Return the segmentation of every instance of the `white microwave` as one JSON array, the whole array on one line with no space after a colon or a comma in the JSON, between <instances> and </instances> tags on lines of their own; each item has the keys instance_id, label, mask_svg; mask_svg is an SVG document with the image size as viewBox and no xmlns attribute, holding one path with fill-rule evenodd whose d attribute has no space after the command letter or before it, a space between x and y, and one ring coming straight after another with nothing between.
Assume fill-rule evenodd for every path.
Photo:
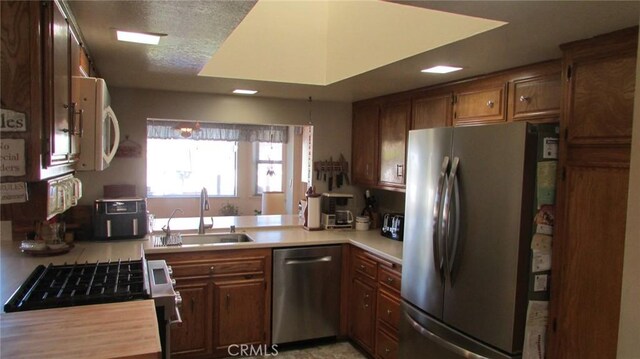
<instances>
[{"instance_id":1,"label":"white microwave","mask_svg":"<svg viewBox=\"0 0 640 359\"><path fill-rule=\"evenodd\" d=\"M81 118L80 133L80 153L79 160L75 167L77 171L101 171L107 168L115 155L120 141L120 131L117 119L110 105L110 97L104 80L99 78L73 76L73 84L74 100L76 108L80 113Z\"/></svg>"}]
</instances>

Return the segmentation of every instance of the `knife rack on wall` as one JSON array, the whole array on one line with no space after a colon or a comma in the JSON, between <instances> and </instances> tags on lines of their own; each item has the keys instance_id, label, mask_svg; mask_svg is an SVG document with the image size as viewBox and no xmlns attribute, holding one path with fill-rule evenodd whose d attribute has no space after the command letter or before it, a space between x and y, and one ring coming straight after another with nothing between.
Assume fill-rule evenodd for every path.
<instances>
[{"instance_id":1,"label":"knife rack on wall","mask_svg":"<svg viewBox=\"0 0 640 359\"><path fill-rule=\"evenodd\" d=\"M349 174L348 176L349 170L348 163L341 153L338 161L333 161L332 157L327 161L313 161L313 168L316 174L315 179L318 180L322 180L328 182L328 190L331 191L334 185L338 188L345 184L350 185Z\"/></svg>"}]
</instances>

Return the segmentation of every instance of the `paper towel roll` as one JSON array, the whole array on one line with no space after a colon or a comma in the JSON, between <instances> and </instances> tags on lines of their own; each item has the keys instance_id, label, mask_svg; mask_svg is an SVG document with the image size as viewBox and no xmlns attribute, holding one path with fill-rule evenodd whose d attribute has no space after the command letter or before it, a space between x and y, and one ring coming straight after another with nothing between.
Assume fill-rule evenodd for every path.
<instances>
[{"instance_id":1,"label":"paper towel roll","mask_svg":"<svg viewBox=\"0 0 640 359\"><path fill-rule=\"evenodd\" d=\"M321 197L319 196L317 197L307 197L307 227L305 228L312 229L321 229Z\"/></svg>"}]
</instances>

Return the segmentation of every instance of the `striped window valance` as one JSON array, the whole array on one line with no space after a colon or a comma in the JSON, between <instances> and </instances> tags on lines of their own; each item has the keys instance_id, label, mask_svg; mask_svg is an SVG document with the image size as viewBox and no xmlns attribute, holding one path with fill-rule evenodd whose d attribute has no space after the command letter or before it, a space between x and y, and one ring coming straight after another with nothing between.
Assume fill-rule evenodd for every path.
<instances>
[{"instance_id":1,"label":"striped window valance","mask_svg":"<svg viewBox=\"0 0 640 359\"><path fill-rule=\"evenodd\" d=\"M198 122L200 128L192 132L189 139L200 140L234 141L259 142L287 143L288 139L288 126L270 125L232 124L204 122ZM184 139L179 129L175 129L182 126L194 128L196 122L187 121L163 120L147 120L147 138L156 139Z\"/></svg>"}]
</instances>

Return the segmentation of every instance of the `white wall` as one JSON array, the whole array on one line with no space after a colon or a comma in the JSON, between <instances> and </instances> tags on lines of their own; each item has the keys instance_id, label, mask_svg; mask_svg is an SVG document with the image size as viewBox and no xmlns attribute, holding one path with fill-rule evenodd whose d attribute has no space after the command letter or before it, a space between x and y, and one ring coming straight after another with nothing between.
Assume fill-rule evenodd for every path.
<instances>
[{"instance_id":1,"label":"white wall","mask_svg":"<svg viewBox=\"0 0 640 359\"><path fill-rule=\"evenodd\" d=\"M622 287L621 310L620 316L617 358L623 359L636 358L640 357L640 266L640 62L639 60L636 70L636 77L633 132L632 139L627 218L626 225L626 235ZM640 59L640 47L637 55Z\"/></svg>"},{"instance_id":2,"label":"white wall","mask_svg":"<svg viewBox=\"0 0 640 359\"><path fill-rule=\"evenodd\" d=\"M84 185L83 190L84 194L80 204L92 204L95 199L102 197L103 184L132 184L136 186L137 194L143 196L146 192L146 124L147 118L176 119L207 122L296 125L305 125L311 122L314 127L314 145L313 152L314 160L328 160L330 156L337 159L341 152L350 162L351 154L351 103L314 102L310 105L307 100L293 100L254 98L241 96L226 96L206 94L120 88L110 88L113 109L119 120L123 138L128 135L130 139L137 142L143 146L143 158L115 158L110 167L102 172L87 172L78 174ZM361 192L357 187L345 186L338 191L353 194L358 198L362 197ZM314 184L319 192L327 191L326 184L321 181ZM353 201L354 210L362 207L361 202Z\"/></svg>"}]
</instances>

